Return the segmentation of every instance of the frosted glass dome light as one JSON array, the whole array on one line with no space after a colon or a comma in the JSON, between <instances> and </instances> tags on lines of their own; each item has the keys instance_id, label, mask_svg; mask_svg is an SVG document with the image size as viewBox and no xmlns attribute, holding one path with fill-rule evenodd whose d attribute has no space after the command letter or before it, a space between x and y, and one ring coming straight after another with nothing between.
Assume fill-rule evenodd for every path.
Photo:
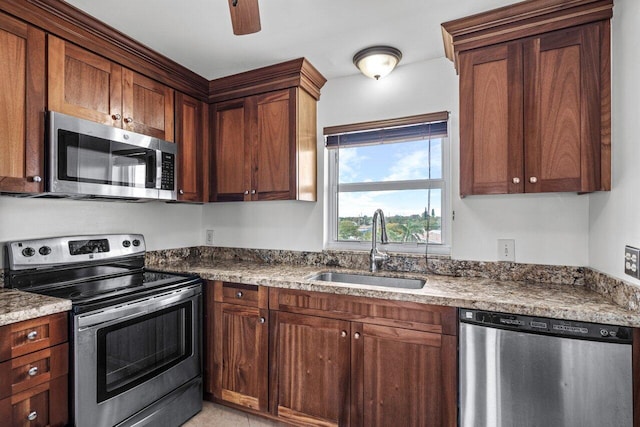
<instances>
[{"instance_id":1,"label":"frosted glass dome light","mask_svg":"<svg viewBox=\"0 0 640 427\"><path fill-rule=\"evenodd\" d=\"M396 67L402 57L401 51L395 48L388 46L374 46L362 50L355 54L353 58L354 65L366 76L377 80L386 76Z\"/></svg>"}]
</instances>

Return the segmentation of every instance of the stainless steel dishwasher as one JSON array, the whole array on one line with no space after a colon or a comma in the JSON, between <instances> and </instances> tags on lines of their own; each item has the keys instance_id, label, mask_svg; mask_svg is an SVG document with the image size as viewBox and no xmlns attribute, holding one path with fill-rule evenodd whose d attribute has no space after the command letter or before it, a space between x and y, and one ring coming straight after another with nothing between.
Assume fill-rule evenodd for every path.
<instances>
[{"instance_id":1,"label":"stainless steel dishwasher","mask_svg":"<svg viewBox=\"0 0 640 427\"><path fill-rule=\"evenodd\" d=\"M633 407L632 402L632 332L630 328L582 322L559 320L464 309L460 309L459 358L459 371L460 427L606 427L632 426Z\"/></svg>"}]
</instances>

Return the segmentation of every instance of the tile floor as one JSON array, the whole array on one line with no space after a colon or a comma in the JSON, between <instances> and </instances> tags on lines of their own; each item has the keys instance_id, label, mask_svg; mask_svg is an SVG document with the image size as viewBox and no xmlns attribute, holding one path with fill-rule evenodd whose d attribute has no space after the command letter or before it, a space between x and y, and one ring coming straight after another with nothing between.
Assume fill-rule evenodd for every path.
<instances>
[{"instance_id":1,"label":"tile floor","mask_svg":"<svg viewBox=\"0 0 640 427\"><path fill-rule=\"evenodd\" d=\"M241 412L234 409L219 405L204 400L202 411L184 424L183 427L277 427L283 426L283 424L252 415Z\"/></svg>"}]
</instances>

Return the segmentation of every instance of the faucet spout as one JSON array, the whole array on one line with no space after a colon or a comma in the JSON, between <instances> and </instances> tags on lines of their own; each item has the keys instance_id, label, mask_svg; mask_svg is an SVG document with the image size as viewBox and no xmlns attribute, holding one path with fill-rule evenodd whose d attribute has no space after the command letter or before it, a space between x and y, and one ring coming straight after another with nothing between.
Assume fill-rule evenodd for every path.
<instances>
[{"instance_id":1,"label":"faucet spout","mask_svg":"<svg viewBox=\"0 0 640 427\"><path fill-rule=\"evenodd\" d=\"M389 259L389 255L387 253L380 251L377 247L377 228L378 218L380 219L381 235L381 243L384 244L388 243L388 239L384 214L381 209L377 209L374 213L372 223L372 248L370 252L370 272L377 272L381 266L381 263Z\"/></svg>"}]
</instances>

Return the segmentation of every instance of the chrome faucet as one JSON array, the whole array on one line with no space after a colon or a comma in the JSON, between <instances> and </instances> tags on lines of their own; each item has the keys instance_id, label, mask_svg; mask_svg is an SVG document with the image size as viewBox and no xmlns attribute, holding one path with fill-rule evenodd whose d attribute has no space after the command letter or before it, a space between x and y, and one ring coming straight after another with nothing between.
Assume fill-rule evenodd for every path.
<instances>
[{"instance_id":1,"label":"chrome faucet","mask_svg":"<svg viewBox=\"0 0 640 427\"><path fill-rule=\"evenodd\" d=\"M377 248L377 223L378 217L380 218L381 230L381 243L384 244L388 243L384 213L381 209L378 209L374 212L372 224L372 248L370 252L370 272L378 272L382 262L388 260L390 256L386 253L381 251Z\"/></svg>"}]
</instances>

